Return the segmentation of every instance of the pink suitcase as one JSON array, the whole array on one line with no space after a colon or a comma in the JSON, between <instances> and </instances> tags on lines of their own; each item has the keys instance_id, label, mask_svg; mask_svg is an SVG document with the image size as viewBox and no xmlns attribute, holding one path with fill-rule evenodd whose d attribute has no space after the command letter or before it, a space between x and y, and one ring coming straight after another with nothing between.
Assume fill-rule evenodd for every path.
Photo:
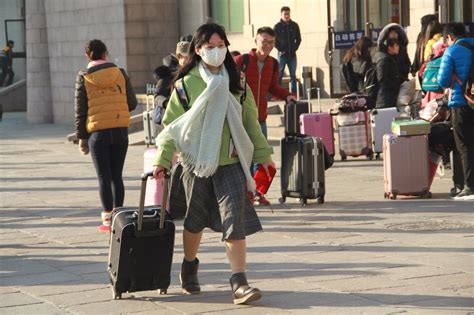
<instances>
[{"instance_id":1,"label":"pink suitcase","mask_svg":"<svg viewBox=\"0 0 474 315\"><path fill-rule=\"evenodd\" d=\"M332 116L328 113L311 113L300 115L300 128L302 134L321 138L326 148L330 155L334 156L334 144L333 125L333 121Z\"/></svg>"},{"instance_id":2,"label":"pink suitcase","mask_svg":"<svg viewBox=\"0 0 474 315\"><path fill-rule=\"evenodd\" d=\"M320 88L316 88L317 92L317 98L319 110L319 113L312 112L312 107L310 101L308 101L310 113L301 114L299 118L300 130L301 134L317 137L321 138L326 149L331 156L334 156L335 152L334 145L333 119L330 113L323 113L321 108L320 95ZM310 100L311 90L315 88L308 88L307 91L307 99Z\"/></svg>"},{"instance_id":3,"label":"pink suitcase","mask_svg":"<svg viewBox=\"0 0 474 315\"><path fill-rule=\"evenodd\" d=\"M150 178L147 182L145 198L145 206L157 205L161 205L162 201L163 188L164 183L163 179L157 180ZM157 150L156 148L152 148L146 150L144 154L144 169L143 167L144 172L152 171L153 167L153 163L156 157ZM173 165L176 163L177 157L176 154L173 159Z\"/></svg>"},{"instance_id":4,"label":"pink suitcase","mask_svg":"<svg viewBox=\"0 0 474 315\"><path fill-rule=\"evenodd\" d=\"M397 136L393 134L386 134L383 138L383 154L384 178L385 198L395 200L398 195L412 195L419 196L423 198L431 198L431 194L429 191L430 184L429 173L429 162L428 141L426 135L410 136Z\"/></svg>"}]
</instances>

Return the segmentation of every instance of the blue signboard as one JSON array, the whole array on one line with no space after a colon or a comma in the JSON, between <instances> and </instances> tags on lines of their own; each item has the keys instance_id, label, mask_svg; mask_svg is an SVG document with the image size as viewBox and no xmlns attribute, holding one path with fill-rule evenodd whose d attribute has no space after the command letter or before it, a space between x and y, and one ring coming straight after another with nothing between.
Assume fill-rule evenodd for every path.
<instances>
[{"instance_id":1,"label":"blue signboard","mask_svg":"<svg viewBox=\"0 0 474 315\"><path fill-rule=\"evenodd\" d=\"M364 35L364 31L362 30L358 30L360 31L352 31L334 32L335 49L348 49L352 47L358 39Z\"/></svg>"},{"instance_id":2,"label":"blue signboard","mask_svg":"<svg viewBox=\"0 0 474 315\"><path fill-rule=\"evenodd\" d=\"M364 30L358 30L356 31L350 31L334 32L334 35L335 49L348 49L352 47L357 41L357 40L363 36L364 36L365 32ZM372 29L372 38L374 42L376 42L378 37L381 30L382 29Z\"/></svg>"}]
</instances>

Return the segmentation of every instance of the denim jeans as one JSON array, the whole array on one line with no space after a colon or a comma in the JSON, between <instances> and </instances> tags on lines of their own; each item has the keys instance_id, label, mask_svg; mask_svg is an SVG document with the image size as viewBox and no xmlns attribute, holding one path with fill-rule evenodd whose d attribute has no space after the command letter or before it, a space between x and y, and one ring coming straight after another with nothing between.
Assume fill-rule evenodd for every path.
<instances>
[{"instance_id":1,"label":"denim jeans","mask_svg":"<svg viewBox=\"0 0 474 315\"><path fill-rule=\"evenodd\" d=\"M281 55L280 57L279 55L279 64L280 68L279 77L279 83L281 86L282 80L282 78L284 74L286 64L288 68L291 80L291 92L293 93L297 93L296 69L297 65L297 59L296 55L293 57L286 57L285 55Z\"/></svg>"},{"instance_id":2,"label":"denim jeans","mask_svg":"<svg viewBox=\"0 0 474 315\"><path fill-rule=\"evenodd\" d=\"M89 139L89 148L99 182L99 192L103 210L112 210L113 208L123 206L125 190L122 177L122 173L128 146L128 132L127 128L116 128L97 131L92 133Z\"/></svg>"}]
</instances>

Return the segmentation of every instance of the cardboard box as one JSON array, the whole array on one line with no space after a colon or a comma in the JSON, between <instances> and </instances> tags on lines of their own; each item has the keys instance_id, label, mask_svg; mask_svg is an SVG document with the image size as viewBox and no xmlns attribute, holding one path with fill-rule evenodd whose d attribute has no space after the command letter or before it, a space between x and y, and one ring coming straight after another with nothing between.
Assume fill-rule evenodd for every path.
<instances>
[{"instance_id":1,"label":"cardboard box","mask_svg":"<svg viewBox=\"0 0 474 315\"><path fill-rule=\"evenodd\" d=\"M393 133L399 136L409 136L426 134L430 134L430 123L426 121L422 120L397 120L392 122L392 127L391 129Z\"/></svg>"}]
</instances>

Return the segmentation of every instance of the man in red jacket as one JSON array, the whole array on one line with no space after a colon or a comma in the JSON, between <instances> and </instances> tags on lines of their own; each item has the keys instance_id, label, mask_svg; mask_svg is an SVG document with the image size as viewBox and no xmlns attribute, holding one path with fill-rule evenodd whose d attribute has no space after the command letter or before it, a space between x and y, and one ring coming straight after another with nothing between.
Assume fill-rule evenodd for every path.
<instances>
[{"instance_id":1,"label":"man in red jacket","mask_svg":"<svg viewBox=\"0 0 474 315\"><path fill-rule=\"evenodd\" d=\"M267 138L267 127L266 123L268 102L268 92L274 96L287 102L296 101L296 97L291 94L288 90L283 88L278 84L279 70L279 65L277 60L269 55L275 45L275 33L273 29L269 27L262 27L257 30L257 34L255 39L255 43L257 47L252 49L249 53L236 56L235 61L240 70L245 73L246 82L250 87L255 98L256 103L258 107L258 119L263 133ZM262 196L257 196L257 203L262 204L269 204L267 200Z\"/></svg>"}]
</instances>

